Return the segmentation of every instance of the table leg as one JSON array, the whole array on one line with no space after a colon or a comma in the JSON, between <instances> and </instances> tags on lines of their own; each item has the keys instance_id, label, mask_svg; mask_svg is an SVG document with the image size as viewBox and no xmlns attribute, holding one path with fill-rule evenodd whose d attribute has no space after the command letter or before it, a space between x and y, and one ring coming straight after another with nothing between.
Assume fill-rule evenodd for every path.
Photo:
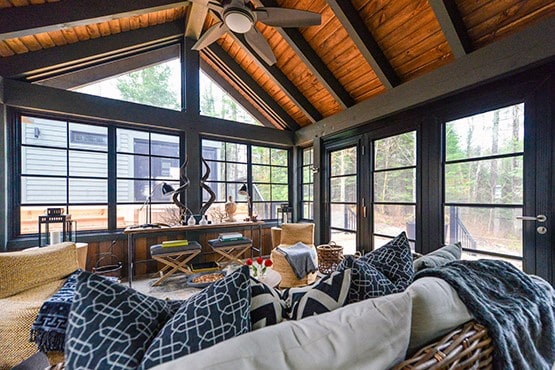
<instances>
[{"instance_id":1,"label":"table leg","mask_svg":"<svg viewBox=\"0 0 555 370\"><path fill-rule=\"evenodd\" d=\"M128 236L128 282L130 289L132 286L133 273L134 263L134 237L131 233Z\"/></svg>"}]
</instances>

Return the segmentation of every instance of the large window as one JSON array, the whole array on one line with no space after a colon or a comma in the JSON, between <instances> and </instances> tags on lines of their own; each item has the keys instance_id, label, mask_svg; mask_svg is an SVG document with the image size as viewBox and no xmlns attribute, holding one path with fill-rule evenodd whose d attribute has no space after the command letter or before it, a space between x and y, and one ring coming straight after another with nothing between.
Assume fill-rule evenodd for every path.
<instances>
[{"instance_id":1,"label":"large window","mask_svg":"<svg viewBox=\"0 0 555 370\"><path fill-rule=\"evenodd\" d=\"M235 218L240 221L248 216L249 197L252 205L252 214L258 216L259 219L270 220L276 219L278 205L288 202L289 197L288 164L288 150L254 145L202 139L202 154L210 168L210 175L207 183L216 194L216 199L208 213L211 219L215 219L225 211L224 206L230 199L237 203L237 212ZM239 190L246 185L248 195L240 194ZM203 202L208 201L208 194L203 194Z\"/></svg>"},{"instance_id":2,"label":"large window","mask_svg":"<svg viewBox=\"0 0 555 370\"><path fill-rule=\"evenodd\" d=\"M76 220L78 231L110 229L110 224L120 228L133 224L144 223L150 207L142 207L152 193L152 222L169 222L174 211L168 198L162 195L160 190L162 181L176 187L179 182L179 136L124 129L109 130L106 126L74 122L69 120L54 119L22 115L20 119L19 194L19 235L38 233L37 219L51 207L62 208ZM117 174L117 185L111 188L109 175L113 168ZM110 199L117 199L117 212L110 212ZM109 147L111 142L116 143L115 147Z\"/></svg>"},{"instance_id":3,"label":"large window","mask_svg":"<svg viewBox=\"0 0 555 370\"><path fill-rule=\"evenodd\" d=\"M303 148L301 154L301 197L300 195L301 203L301 219L306 220L314 220L313 210L314 206L313 201L314 186L313 155L313 147Z\"/></svg>"},{"instance_id":4,"label":"large window","mask_svg":"<svg viewBox=\"0 0 555 370\"><path fill-rule=\"evenodd\" d=\"M463 245L465 258L481 258L488 255L507 259L521 267L522 253L522 222L515 218L522 215L523 201L523 170L524 104L519 104L445 123L445 163L444 167L445 183L444 197L446 233L446 243L460 241Z\"/></svg>"}]
</instances>

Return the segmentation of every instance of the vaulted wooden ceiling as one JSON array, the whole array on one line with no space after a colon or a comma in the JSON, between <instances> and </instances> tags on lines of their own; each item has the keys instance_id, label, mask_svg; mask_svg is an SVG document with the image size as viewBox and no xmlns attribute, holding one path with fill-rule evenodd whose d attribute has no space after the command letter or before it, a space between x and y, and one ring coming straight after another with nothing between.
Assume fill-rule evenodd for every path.
<instances>
[{"instance_id":1,"label":"vaulted wooden ceiling","mask_svg":"<svg viewBox=\"0 0 555 370\"><path fill-rule=\"evenodd\" d=\"M312 124L439 68L502 38L521 31L532 24L555 14L555 2L551 0L318 0L309 1L288 0L253 0L253 6L281 7L306 10L322 14L321 25L302 28L279 28L267 26L259 22L255 25L268 42L277 60L275 65L269 66L248 46L242 36L228 33L200 53L202 62L227 88L250 104L248 108L277 128L294 130ZM71 44L84 45L94 39L106 40L107 48L98 50L96 58L110 58L110 40L124 34L133 35L125 40L140 39L145 44L166 43L175 38L175 31L162 25L182 23L182 32L195 40L217 20L206 7L185 1L151 0L120 0L116 2L105 0L0 0L0 76L32 80L39 75L37 71L48 70L47 66L36 66L34 73L27 73L38 63L24 56L56 49L58 56L43 58L64 67L64 53ZM96 56L81 52L81 60L94 60ZM143 29L151 30L150 40L147 32L139 33Z\"/></svg>"}]
</instances>

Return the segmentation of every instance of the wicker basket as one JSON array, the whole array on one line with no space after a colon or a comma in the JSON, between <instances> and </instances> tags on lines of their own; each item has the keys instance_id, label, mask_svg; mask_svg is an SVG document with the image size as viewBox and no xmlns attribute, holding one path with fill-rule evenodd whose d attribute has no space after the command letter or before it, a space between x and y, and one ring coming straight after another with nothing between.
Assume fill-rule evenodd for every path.
<instances>
[{"instance_id":1,"label":"wicker basket","mask_svg":"<svg viewBox=\"0 0 555 370\"><path fill-rule=\"evenodd\" d=\"M493 348L491 340L487 333L487 329L474 321L471 321L449 333L440 340L421 349L410 358L395 366L392 370L444 370L488 369L492 369L492 356Z\"/></svg>"},{"instance_id":2,"label":"wicker basket","mask_svg":"<svg viewBox=\"0 0 555 370\"><path fill-rule=\"evenodd\" d=\"M319 264L318 267L319 271L324 274L330 274L336 270L339 264L343 259L343 247L337 245L332 241L328 244L324 244L317 247L318 259Z\"/></svg>"}]
</instances>

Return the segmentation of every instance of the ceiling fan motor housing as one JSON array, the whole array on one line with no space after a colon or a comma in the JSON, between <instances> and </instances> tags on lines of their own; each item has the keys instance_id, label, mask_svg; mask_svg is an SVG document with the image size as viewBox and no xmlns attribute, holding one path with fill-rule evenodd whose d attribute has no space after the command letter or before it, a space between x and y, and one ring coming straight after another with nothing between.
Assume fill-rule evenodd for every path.
<instances>
[{"instance_id":1,"label":"ceiling fan motor housing","mask_svg":"<svg viewBox=\"0 0 555 370\"><path fill-rule=\"evenodd\" d=\"M254 12L246 6L244 2L240 0L239 1L233 0L228 4L224 7L223 14L223 18L226 25L234 32L243 34L249 31L252 27L256 21L256 16Z\"/></svg>"}]
</instances>

